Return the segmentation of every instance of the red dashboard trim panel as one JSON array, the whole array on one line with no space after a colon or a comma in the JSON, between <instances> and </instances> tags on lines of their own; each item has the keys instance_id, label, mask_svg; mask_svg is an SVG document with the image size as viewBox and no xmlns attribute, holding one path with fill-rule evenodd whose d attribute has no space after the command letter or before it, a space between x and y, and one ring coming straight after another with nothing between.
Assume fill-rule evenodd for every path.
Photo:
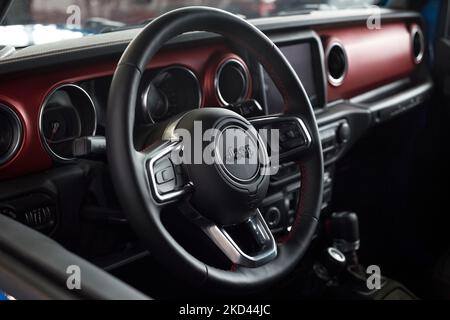
<instances>
[{"instance_id":1,"label":"red dashboard trim panel","mask_svg":"<svg viewBox=\"0 0 450 320\"><path fill-rule=\"evenodd\" d=\"M78 82L113 75L118 59L107 59L102 61L86 61L68 66L61 66L49 69L32 71L28 73L16 74L7 78L0 79L0 102L12 108L18 114L24 128L22 144L14 158L0 167L0 179L11 178L48 169L52 166L52 160L42 144L39 129L39 116L41 107L47 95L54 89L62 84ZM158 68L176 64L185 66L195 73L203 87L203 105L219 105L214 89L214 85L204 85L214 80L215 73L217 66L210 65L215 62L217 57L232 57L240 59L237 55L233 54L229 47L222 43L217 43L206 46L195 46L181 50L163 50L154 57L149 65L149 68Z\"/></svg>"},{"instance_id":2,"label":"red dashboard trim panel","mask_svg":"<svg viewBox=\"0 0 450 320\"><path fill-rule=\"evenodd\" d=\"M342 28L317 30L322 40L325 52L331 43L337 42L343 46L346 52L348 61L348 67L347 74L342 84L336 87L328 83L328 101L333 101L341 99L348 99L357 95L393 81L409 75L414 71L415 65L413 59L410 29L405 23L393 23L389 24L382 24L380 29L371 30L364 26L355 26Z\"/></svg>"},{"instance_id":3,"label":"red dashboard trim panel","mask_svg":"<svg viewBox=\"0 0 450 320\"><path fill-rule=\"evenodd\" d=\"M348 62L347 74L342 84L337 87L328 84L328 101L346 99L409 75L413 72L416 66L413 59L410 29L412 25L400 22L396 23L383 24L381 30L371 30L362 25L317 30L322 40L326 53L328 44L335 42L340 43L346 51ZM76 64L32 71L0 79L0 102L12 107L18 114L23 123L23 143L14 158L0 168L0 179L10 178L48 169L52 166L52 160L42 144L38 127L40 109L47 95L55 88L63 84L72 83L113 75L118 60L110 58L101 61L84 60ZM234 58L243 61L224 42L215 42L207 45L200 45L179 49L164 49L154 57L148 67L153 68L166 67L170 65L182 65L194 72L203 88L202 106L220 106L215 90L214 81L219 64L225 59Z\"/></svg>"}]
</instances>

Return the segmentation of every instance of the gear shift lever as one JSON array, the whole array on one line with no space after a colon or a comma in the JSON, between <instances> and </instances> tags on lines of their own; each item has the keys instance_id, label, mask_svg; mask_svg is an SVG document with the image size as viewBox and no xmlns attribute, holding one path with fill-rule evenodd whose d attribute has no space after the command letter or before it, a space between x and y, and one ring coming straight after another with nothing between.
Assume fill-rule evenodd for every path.
<instances>
[{"instance_id":1,"label":"gear shift lever","mask_svg":"<svg viewBox=\"0 0 450 320\"><path fill-rule=\"evenodd\" d=\"M328 221L326 225L327 231L332 240L332 245L339 250L345 255L347 262L347 271L346 275L353 285L354 286L360 289L366 287L366 275L363 267L359 264L357 252L360 246L359 223L357 214L353 212L341 212L337 213L333 213Z\"/></svg>"},{"instance_id":2,"label":"gear shift lever","mask_svg":"<svg viewBox=\"0 0 450 320\"><path fill-rule=\"evenodd\" d=\"M358 216L352 212L342 212L338 213L333 213L328 221L327 228L330 235L333 240L333 246L335 247L345 254L348 261L350 265L359 265L358 260L357 251L360 247L359 228Z\"/></svg>"},{"instance_id":3,"label":"gear shift lever","mask_svg":"<svg viewBox=\"0 0 450 320\"><path fill-rule=\"evenodd\" d=\"M357 252L360 246L359 223L357 214L353 212L341 212L331 214L330 218L325 221L325 230L332 240L332 245L344 254L347 262L346 267L344 272L334 272L339 278L342 292L351 292L364 299L385 299L394 291L405 299L415 299L416 297L402 285L381 275L381 287L374 289L369 287L367 280L369 275L364 267L359 264ZM331 263L329 258L328 260L323 260L322 264L328 266L332 266L331 270L342 270L333 266L338 266L343 264Z\"/></svg>"}]
</instances>

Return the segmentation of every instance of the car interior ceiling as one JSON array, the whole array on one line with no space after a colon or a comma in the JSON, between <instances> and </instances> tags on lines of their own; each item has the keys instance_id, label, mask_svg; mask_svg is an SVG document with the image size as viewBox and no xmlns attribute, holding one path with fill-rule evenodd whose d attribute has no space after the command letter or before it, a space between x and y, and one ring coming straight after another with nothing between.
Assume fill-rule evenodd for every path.
<instances>
[{"instance_id":1,"label":"car interior ceiling","mask_svg":"<svg viewBox=\"0 0 450 320\"><path fill-rule=\"evenodd\" d=\"M381 13L382 29L373 31L366 27L367 11L355 16L313 18L306 15L248 20L278 46L300 79L317 125L323 162L321 215L308 247L294 268L269 285L253 290L221 290L219 286L201 287L180 265L174 274L176 261L163 261L142 236L137 221L118 182L125 173L114 172L109 151L111 91L118 79L116 67L122 55L141 28L106 33L75 40L27 47L0 59L0 111L1 128L0 143L0 290L27 299L33 291L21 281L10 283L5 271L17 270L17 278L27 279L27 272L40 273L44 278L31 280L33 287L45 282L65 287L65 264L81 264L93 280L77 298L135 298L148 297L159 299L228 297L238 293L247 298L408 299L450 299L450 256L448 182L450 178L449 126L450 72L450 5L442 0L435 28L429 25L428 1L413 1L407 6ZM200 110L213 105L237 114L257 127L257 118L270 118L285 112L280 92L255 53L229 39L208 33L186 33L172 40L159 51L147 65L137 86L135 144L144 147L163 134L173 119L197 106ZM297 206L302 200L305 174L294 161L286 161L268 181L268 191L257 207L278 245L282 246L296 222ZM186 252L213 269L232 273L236 265L192 219L195 205L184 199L161 206L161 224ZM373 291L365 288L367 267L376 265L382 270L384 291ZM41 298L73 294L41 284ZM58 136L55 120L65 127L67 136ZM347 265L342 265L330 248L343 255ZM212 190L217 182L211 176L211 182L199 180ZM232 225L226 231L233 236L242 232ZM216 199L202 199L208 204L226 197L219 194ZM46 257L55 262L54 266L45 264ZM95 290L109 282L108 290ZM162 99L168 103L166 110L161 104ZM154 194L163 193L158 185ZM78 118L79 125L68 123ZM16 241L10 237L20 232Z\"/></svg>"}]
</instances>

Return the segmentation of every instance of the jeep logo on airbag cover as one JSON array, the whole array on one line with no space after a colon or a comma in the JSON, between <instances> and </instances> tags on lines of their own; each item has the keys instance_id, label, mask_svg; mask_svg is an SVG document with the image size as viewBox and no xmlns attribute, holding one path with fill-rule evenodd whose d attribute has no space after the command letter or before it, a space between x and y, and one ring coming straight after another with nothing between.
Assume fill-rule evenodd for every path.
<instances>
[{"instance_id":1,"label":"jeep logo on airbag cover","mask_svg":"<svg viewBox=\"0 0 450 320\"><path fill-rule=\"evenodd\" d=\"M225 174L229 177L240 182L252 181L258 174L260 169L260 163L258 157L258 145L257 138L249 132L242 128L237 126L229 126L222 130L219 137L216 142L216 154L219 165Z\"/></svg>"}]
</instances>

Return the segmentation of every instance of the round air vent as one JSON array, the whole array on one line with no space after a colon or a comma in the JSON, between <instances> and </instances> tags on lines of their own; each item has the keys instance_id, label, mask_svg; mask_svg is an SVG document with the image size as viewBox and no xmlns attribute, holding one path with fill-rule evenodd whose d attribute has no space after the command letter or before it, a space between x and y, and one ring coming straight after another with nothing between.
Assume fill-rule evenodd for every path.
<instances>
[{"instance_id":1,"label":"round air vent","mask_svg":"<svg viewBox=\"0 0 450 320\"><path fill-rule=\"evenodd\" d=\"M348 67L348 62L346 53L342 45L335 42L330 45L328 50L326 59L328 76L328 80L330 84L334 86L338 86L342 84L344 80L347 73Z\"/></svg>"},{"instance_id":2,"label":"round air vent","mask_svg":"<svg viewBox=\"0 0 450 320\"><path fill-rule=\"evenodd\" d=\"M425 43L424 36L421 30L418 26L414 25L411 30L411 39L412 45L413 59L416 64L418 64L422 62L424 56L425 50Z\"/></svg>"},{"instance_id":3,"label":"round air vent","mask_svg":"<svg viewBox=\"0 0 450 320\"><path fill-rule=\"evenodd\" d=\"M217 72L215 80L215 87L217 96L220 102L224 105L233 104L244 100L248 94L250 89L250 77L247 68L238 59L229 59L222 63Z\"/></svg>"},{"instance_id":4,"label":"round air vent","mask_svg":"<svg viewBox=\"0 0 450 320\"><path fill-rule=\"evenodd\" d=\"M10 108L0 103L0 165L4 164L8 161L15 155L19 148L22 141L22 126L19 118L15 112Z\"/></svg>"}]
</instances>

